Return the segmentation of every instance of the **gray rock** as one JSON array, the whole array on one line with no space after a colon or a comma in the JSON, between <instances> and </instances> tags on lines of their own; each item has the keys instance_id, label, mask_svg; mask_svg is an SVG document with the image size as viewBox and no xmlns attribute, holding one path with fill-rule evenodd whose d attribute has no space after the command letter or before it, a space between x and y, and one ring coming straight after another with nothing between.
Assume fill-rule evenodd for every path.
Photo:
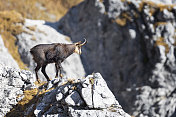
<instances>
[{"instance_id":1,"label":"gray rock","mask_svg":"<svg viewBox=\"0 0 176 117\"><path fill-rule=\"evenodd\" d=\"M93 104L94 108L107 108L113 105L113 104L118 105L119 105L119 104L116 99L112 92L109 89L105 81L99 73L95 73L97 74L94 74L94 78L93 93Z\"/></svg>"},{"instance_id":2,"label":"gray rock","mask_svg":"<svg viewBox=\"0 0 176 117\"><path fill-rule=\"evenodd\" d=\"M85 37L88 41L88 43L83 50L84 52L81 57L87 74L90 74L96 70L100 72L105 79L109 87L125 110L135 116L163 116L161 117L170 116L175 116L175 107L171 99L175 97L172 92L176 89L176 82L175 75L176 77L175 46L175 30L176 26L175 21L175 8L170 7L162 9L162 8L152 8L152 5L145 4L141 8L142 0L130 0L122 2L121 0L107 0L103 2L96 0L85 0L85 1L73 8L58 22L54 25L58 25L57 30L62 33L71 37L73 41L77 41L81 38ZM83 97L87 97L93 94L91 85L83 83L81 92ZM89 100L85 98L85 103L91 107L93 98ZM157 0L153 4L160 6L162 2ZM95 92L98 98L102 98L104 96L97 95L98 93ZM166 100L159 102L166 97ZM167 114L165 107L168 107ZM124 26L119 24L124 22ZM101 99L96 101L101 103ZM101 12L105 9L104 14ZM151 11L155 11L152 15ZM129 30L133 28L133 32ZM171 1L166 2L171 4ZM89 83L89 80L85 81ZM96 107L99 107L98 103Z\"/></svg>"},{"instance_id":3,"label":"gray rock","mask_svg":"<svg viewBox=\"0 0 176 117\"><path fill-rule=\"evenodd\" d=\"M56 99L57 101L61 101L63 99L63 95L60 91L60 93L56 94Z\"/></svg>"},{"instance_id":4,"label":"gray rock","mask_svg":"<svg viewBox=\"0 0 176 117\"><path fill-rule=\"evenodd\" d=\"M66 104L70 106L80 106L84 105L84 103L79 94L77 91L73 91L70 95L68 95L65 99Z\"/></svg>"},{"instance_id":5,"label":"gray rock","mask_svg":"<svg viewBox=\"0 0 176 117\"><path fill-rule=\"evenodd\" d=\"M23 94L23 91L27 85L27 87L32 84L34 83L29 81L35 78L31 77L33 76L31 72L23 70L22 72L20 69L18 69L7 67L5 66L0 64L0 97L0 116L5 116L13 107L14 106L24 97ZM23 95L22 96L18 97L19 95ZM19 75L22 74L24 75Z\"/></svg>"},{"instance_id":6,"label":"gray rock","mask_svg":"<svg viewBox=\"0 0 176 117\"><path fill-rule=\"evenodd\" d=\"M45 94L42 98L40 102L36 105L36 109L34 111L35 116L57 116L61 117L65 116L72 117L92 117L90 116L97 117L103 117L108 116L117 117L115 116L124 117L129 117L129 115L123 111L122 107L119 104L112 93L107 86L106 82L105 82L100 73L96 73L93 75L89 75L84 79L80 79L74 82L73 84L69 83L59 85L53 90ZM90 90L92 92L85 94L83 94L87 91L85 90ZM82 87L83 83L88 85L88 87ZM63 90L67 90L67 87L69 91L64 92L63 94ZM73 85L77 89L72 89ZM89 88L89 86L93 86L90 89ZM73 91L69 93L70 89L71 90Z\"/></svg>"},{"instance_id":7,"label":"gray rock","mask_svg":"<svg viewBox=\"0 0 176 117\"><path fill-rule=\"evenodd\" d=\"M1 46L0 51L0 64L2 64L10 67L19 68L18 64L17 63L8 51L8 50L4 45L4 43L0 34L0 48Z\"/></svg>"},{"instance_id":8,"label":"gray rock","mask_svg":"<svg viewBox=\"0 0 176 117\"><path fill-rule=\"evenodd\" d=\"M72 108L69 108L69 115L72 117L129 117L131 116L126 113L121 109L117 110L117 112L113 112L106 110L76 110Z\"/></svg>"}]
</instances>

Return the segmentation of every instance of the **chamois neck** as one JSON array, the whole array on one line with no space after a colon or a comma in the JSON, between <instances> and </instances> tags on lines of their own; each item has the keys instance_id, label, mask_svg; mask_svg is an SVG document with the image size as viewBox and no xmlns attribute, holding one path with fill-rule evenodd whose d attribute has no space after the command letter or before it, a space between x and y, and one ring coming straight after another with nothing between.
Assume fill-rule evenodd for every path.
<instances>
[{"instance_id":1,"label":"chamois neck","mask_svg":"<svg viewBox=\"0 0 176 117\"><path fill-rule=\"evenodd\" d=\"M67 57L74 53L75 47L75 45L73 44L67 44L66 48L67 56L65 57Z\"/></svg>"}]
</instances>

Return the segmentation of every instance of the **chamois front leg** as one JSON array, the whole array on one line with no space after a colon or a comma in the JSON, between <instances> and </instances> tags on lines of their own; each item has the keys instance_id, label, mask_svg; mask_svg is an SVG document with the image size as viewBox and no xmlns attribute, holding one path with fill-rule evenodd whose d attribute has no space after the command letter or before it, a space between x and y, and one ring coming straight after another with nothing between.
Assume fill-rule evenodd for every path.
<instances>
[{"instance_id":1,"label":"chamois front leg","mask_svg":"<svg viewBox=\"0 0 176 117\"><path fill-rule=\"evenodd\" d=\"M62 78L63 76L62 77L61 71L62 67L60 61L59 63L55 63L56 70L56 74L55 78L58 77L58 72L60 72L59 76Z\"/></svg>"},{"instance_id":2,"label":"chamois front leg","mask_svg":"<svg viewBox=\"0 0 176 117\"><path fill-rule=\"evenodd\" d=\"M51 81L50 80L48 76L45 71L45 69L47 65L43 65L45 66L42 66L42 70L41 70L45 77L46 77L47 81Z\"/></svg>"},{"instance_id":3,"label":"chamois front leg","mask_svg":"<svg viewBox=\"0 0 176 117\"><path fill-rule=\"evenodd\" d=\"M38 72L41 67L40 63L39 65L38 63L37 66L35 69L36 79L38 82L39 84L40 82L38 76Z\"/></svg>"}]
</instances>

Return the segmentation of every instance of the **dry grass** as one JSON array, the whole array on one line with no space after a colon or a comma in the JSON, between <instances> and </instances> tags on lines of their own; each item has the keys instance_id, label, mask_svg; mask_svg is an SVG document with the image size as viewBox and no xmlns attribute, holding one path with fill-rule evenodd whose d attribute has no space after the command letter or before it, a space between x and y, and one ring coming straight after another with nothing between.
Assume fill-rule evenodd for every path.
<instances>
[{"instance_id":1,"label":"dry grass","mask_svg":"<svg viewBox=\"0 0 176 117\"><path fill-rule=\"evenodd\" d=\"M157 22L153 25L156 27L162 25L166 25L168 23L166 22Z\"/></svg>"},{"instance_id":2,"label":"dry grass","mask_svg":"<svg viewBox=\"0 0 176 117\"><path fill-rule=\"evenodd\" d=\"M118 18L114 21L121 26L125 26L126 24L126 20L127 22L126 18Z\"/></svg>"},{"instance_id":3,"label":"dry grass","mask_svg":"<svg viewBox=\"0 0 176 117\"><path fill-rule=\"evenodd\" d=\"M132 19L128 12L125 12L121 13L121 14L117 19L116 17L115 22L121 26L125 26L127 22L128 21L132 21Z\"/></svg>"},{"instance_id":4,"label":"dry grass","mask_svg":"<svg viewBox=\"0 0 176 117\"><path fill-rule=\"evenodd\" d=\"M174 6L176 6L176 5L170 5L160 3L156 3L149 0L142 0L142 2L140 4L139 11L142 11L143 6L146 5L147 5L152 8L159 8L161 12L162 11L165 9L169 10L173 9Z\"/></svg>"},{"instance_id":5,"label":"dry grass","mask_svg":"<svg viewBox=\"0 0 176 117\"><path fill-rule=\"evenodd\" d=\"M14 11L2 11L4 12L0 12L0 33L4 42L6 49L7 47L9 52L16 61L21 69L27 69L26 65L22 62L20 56L18 52L18 48L15 44L16 40L15 35L20 34L23 30L22 31L22 27L23 26L19 25L24 23L24 20L22 16L18 13Z\"/></svg>"},{"instance_id":6,"label":"dry grass","mask_svg":"<svg viewBox=\"0 0 176 117\"><path fill-rule=\"evenodd\" d=\"M56 21L62 17L68 10L70 8L75 5L79 3L84 0L1 0L0 3L0 11L9 10L14 10L20 13L23 17L31 19L40 19L48 21Z\"/></svg>"},{"instance_id":7,"label":"dry grass","mask_svg":"<svg viewBox=\"0 0 176 117\"><path fill-rule=\"evenodd\" d=\"M157 46L161 45L165 47L165 53L167 54L169 51L170 50L168 44L165 42L163 37L160 37L157 41L156 39L156 44L155 42L156 46Z\"/></svg>"},{"instance_id":8,"label":"dry grass","mask_svg":"<svg viewBox=\"0 0 176 117\"><path fill-rule=\"evenodd\" d=\"M89 81L91 84L92 85L93 85L95 81L94 82L94 78L90 78Z\"/></svg>"}]
</instances>

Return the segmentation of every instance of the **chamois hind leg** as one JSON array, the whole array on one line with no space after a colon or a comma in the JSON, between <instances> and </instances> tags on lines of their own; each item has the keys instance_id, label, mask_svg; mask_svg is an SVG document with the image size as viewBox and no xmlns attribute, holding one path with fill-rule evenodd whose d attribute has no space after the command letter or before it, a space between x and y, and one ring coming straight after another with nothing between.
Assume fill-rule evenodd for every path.
<instances>
[{"instance_id":1,"label":"chamois hind leg","mask_svg":"<svg viewBox=\"0 0 176 117\"><path fill-rule=\"evenodd\" d=\"M56 63L55 64L56 70L56 74L55 78L59 77L58 76L59 65Z\"/></svg>"},{"instance_id":2,"label":"chamois hind leg","mask_svg":"<svg viewBox=\"0 0 176 117\"><path fill-rule=\"evenodd\" d=\"M55 78L58 77L58 72L60 72L59 76L62 78L61 70L62 68L60 64L55 63L56 70L56 74Z\"/></svg>"},{"instance_id":3,"label":"chamois hind leg","mask_svg":"<svg viewBox=\"0 0 176 117\"><path fill-rule=\"evenodd\" d=\"M37 67L35 68L36 78L39 83L40 83L38 76L38 72L41 67L41 66L37 64Z\"/></svg>"},{"instance_id":4,"label":"chamois hind leg","mask_svg":"<svg viewBox=\"0 0 176 117\"><path fill-rule=\"evenodd\" d=\"M44 65L43 67L42 65L42 70L41 70L45 77L46 77L47 81L51 81L50 80L48 76L45 71L46 65Z\"/></svg>"},{"instance_id":5,"label":"chamois hind leg","mask_svg":"<svg viewBox=\"0 0 176 117\"><path fill-rule=\"evenodd\" d=\"M63 76L61 72L62 70L62 66L60 64L59 68L60 72L59 76L62 78Z\"/></svg>"}]
</instances>

